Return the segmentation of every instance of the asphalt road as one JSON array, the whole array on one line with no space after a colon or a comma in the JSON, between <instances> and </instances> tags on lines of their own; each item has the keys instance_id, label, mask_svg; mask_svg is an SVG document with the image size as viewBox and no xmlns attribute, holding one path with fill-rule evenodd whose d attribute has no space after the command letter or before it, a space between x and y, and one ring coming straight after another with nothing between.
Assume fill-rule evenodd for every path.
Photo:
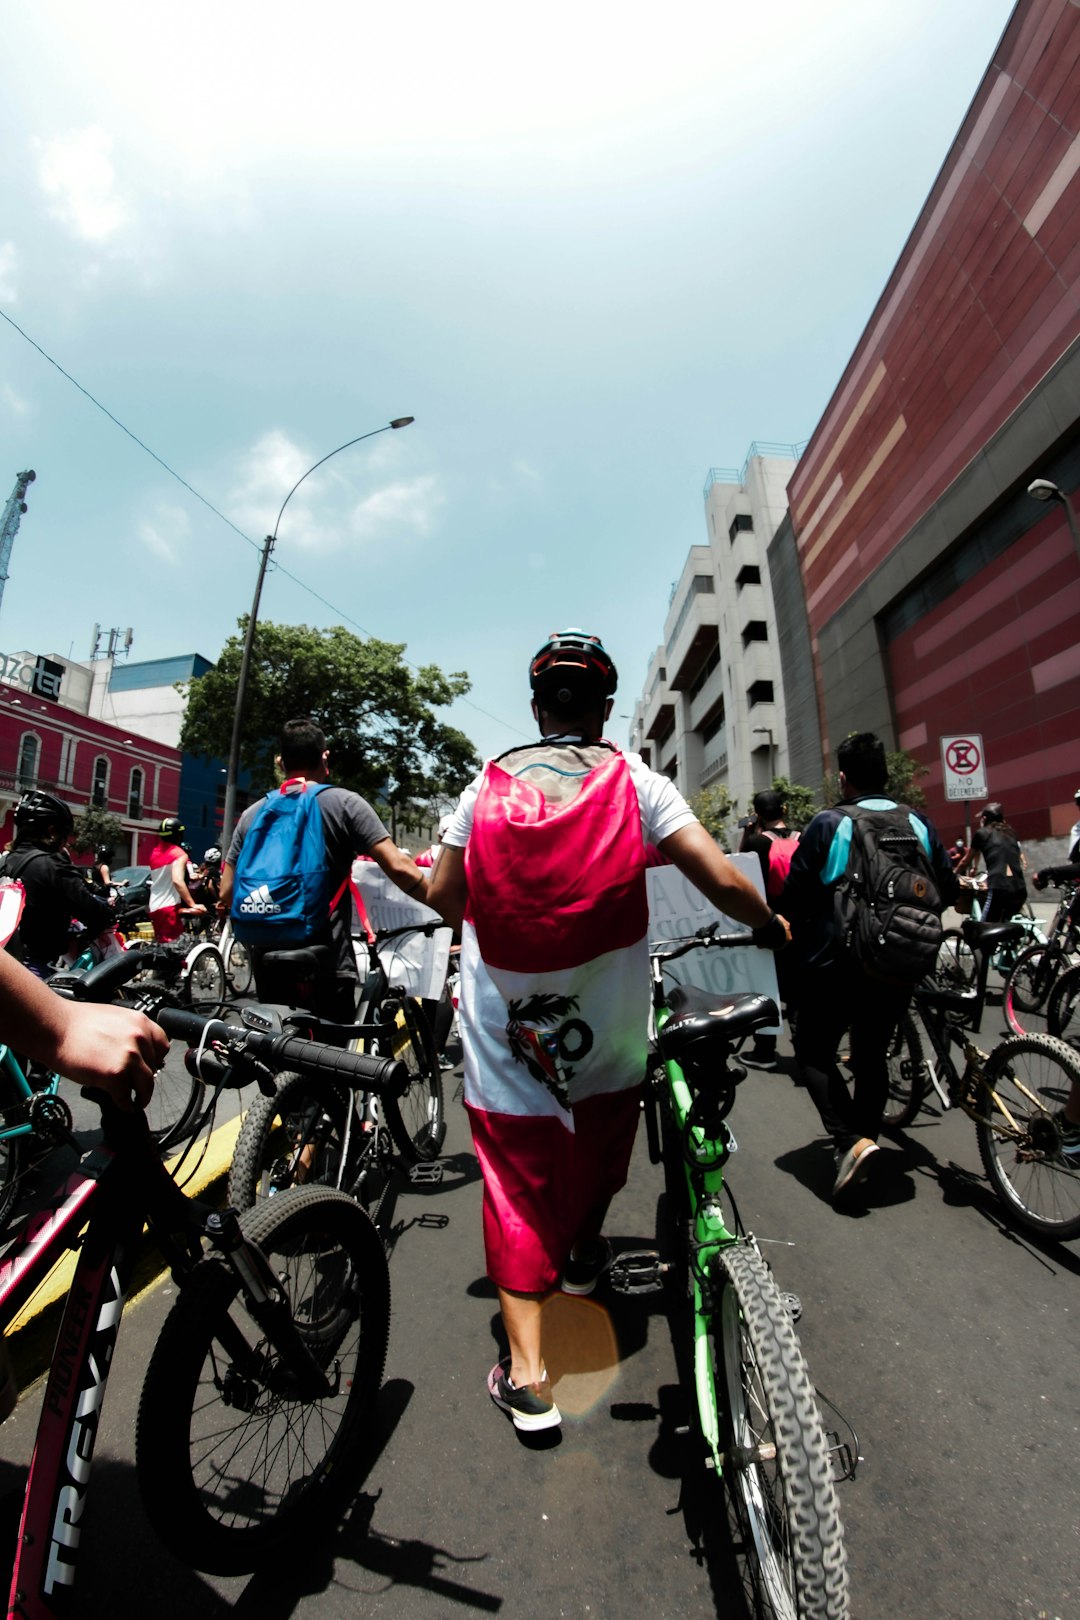
<instances>
[{"instance_id":1,"label":"asphalt road","mask_svg":"<svg viewBox=\"0 0 1080 1620\"><path fill-rule=\"evenodd\" d=\"M443 1186L402 1189L391 1215L392 1328L387 1373L364 1480L348 1517L317 1546L283 1546L273 1568L239 1581L193 1574L164 1552L142 1518L130 1460L141 1373L173 1288L167 1280L134 1304L126 1315L105 1410L86 1522L78 1615L111 1615L119 1600L130 1612L157 1616L440 1617L488 1613L508 1617L649 1615L737 1620L749 1613L717 1483L703 1473L693 1440L679 1432L690 1415L677 1370L681 1309L669 1297L558 1299L550 1309L545 1351L565 1420L553 1446L526 1445L487 1398L483 1380L497 1353L497 1303L483 1273L477 1172L460 1103L451 1104ZM799 1331L817 1386L855 1425L863 1458L856 1480L839 1488L857 1620L1080 1617L1080 1532L1075 1481L1080 1425L1080 1243L1042 1246L1007 1226L982 1176L971 1122L929 1112L881 1155L880 1173L864 1204L840 1215L828 1203L832 1162L807 1095L786 1074L753 1074L741 1089L731 1121L740 1145L728 1176L744 1220L761 1238L781 1286L799 1293L805 1308ZM663 1183L639 1139L629 1185L614 1204L608 1229L620 1249L654 1242ZM0 1488L17 1488L31 1445L37 1402L28 1396L0 1434Z\"/></svg>"}]
</instances>

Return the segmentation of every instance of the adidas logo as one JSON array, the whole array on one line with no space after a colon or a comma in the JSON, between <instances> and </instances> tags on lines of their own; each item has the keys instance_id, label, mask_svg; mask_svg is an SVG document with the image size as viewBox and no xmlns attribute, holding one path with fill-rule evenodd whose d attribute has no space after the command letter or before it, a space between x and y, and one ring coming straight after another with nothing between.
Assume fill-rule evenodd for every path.
<instances>
[{"instance_id":1,"label":"adidas logo","mask_svg":"<svg viewBox=\"0 0 1080 1620\"><path fill-rule=\"evenodd\" d=\"M239 906L239 914L249 916L262 916L280 913L282 907L274 901L267 884L263 884L242 900Z\"/></svg>"}]
</instances>

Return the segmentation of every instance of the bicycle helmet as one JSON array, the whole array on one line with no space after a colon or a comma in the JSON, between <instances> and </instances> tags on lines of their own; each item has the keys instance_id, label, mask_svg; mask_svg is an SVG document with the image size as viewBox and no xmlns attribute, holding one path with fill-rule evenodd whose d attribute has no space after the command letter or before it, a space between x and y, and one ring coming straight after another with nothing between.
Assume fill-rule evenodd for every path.
<instances>
[{"instance_id":1,"label":"bicycle helmet","mask_svg":"<svg viewBox=\"0 0 1080 1620\"><path fill-rule=\"evenodd\" d=\"M178 839L185 829L178 817L167 817L162 820L159 826L159 836Z\"/></svg>"},{"instance_id":2,"label":"bicycle helmet","mask_svg":"<svg viewBox=\"0 0 1080 1620\"><path fill-rule=\"evenodd\" d=\"M589 687L605 698L614 695L617 685L617 669L599 638L576 627L553 632L533 657L530 664L530 687L534 693L540 690L549 691L565 685L567 696L560 701L567 701L574 692Z\"/></svg>"},{"instance_id":3,"label":"bicycle helmet","mask_svg":"<svg viewBox=\"0 0 1080 1620\"><path fill-rule=\"evenodd\" d=\"M111 858L111 846L100 845L95 848L95 862L99 864L106 862Z\"/></svg>"},{"instance_id":4,"label":"bicycle helmet","mask_svg":"<svg viewBox=\"0 0 1080 1620\"><path fill-rule=\"evenodd\" d=\"M203 860L203 864L207 866L219 866L222 862L222 852L220 848L216 846L210 846L204 853Z\"/></svg>"},{"instance_id":5,"label":"bicycle helmet","mask_svg":"<svg viewBox=\"0 0 1080 1620\"><path fill-rule=\"evenodd\" d=\"M58 828L66 838L74 829L73 816L68 806L53 796L40 790L32 790L23 795L14 812L15 825L20 831L43 832L50 826Z\"/></svg>"}]
</instances>

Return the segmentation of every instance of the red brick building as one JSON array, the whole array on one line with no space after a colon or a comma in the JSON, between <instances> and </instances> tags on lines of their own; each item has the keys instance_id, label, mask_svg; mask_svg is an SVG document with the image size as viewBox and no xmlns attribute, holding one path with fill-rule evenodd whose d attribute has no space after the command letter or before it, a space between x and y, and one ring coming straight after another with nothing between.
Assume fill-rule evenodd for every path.
<instances>
[{"instance_id":1,"label":"red brick building","mask_svg":"<svg viewBox=\"0 0 1080 1620\"><path fill-rule=\"evenodd\" d=\"M77 814L92 803L118 816L124 825L126 844L114 852L114 865L145 863L161 818L177 811L180 782L181 756L179 750L107 724L65 706L28 682L7 683L18 673L12 669L0 682L0 847L14 835L13 810L22 792L33 786L57 796Z\"/></svg>"},{"instance_id":2,"label":"red brick building","mask_svg":"<svg viewBox=\"0 0 1080 1620\"><path fill-rule=\"evenodd\" d=\"M781 625L793 779L811 782L835 759L836 744L851 730L874 729L931 768L925 785L931 813L946 835L963 825L963 807L945 800L938 738L973 731L984 737L989 796L1001 800L1023 839L1063 836L1075 817L1073 794L1080 785L1080 558L1063 501L1034 501L1027 488L1038 477L1074 498L1080 482L1080 11L1072 0L1020 0L882 296L788 487L790 513L768 553Z\"/></svg>"}]
</instances>

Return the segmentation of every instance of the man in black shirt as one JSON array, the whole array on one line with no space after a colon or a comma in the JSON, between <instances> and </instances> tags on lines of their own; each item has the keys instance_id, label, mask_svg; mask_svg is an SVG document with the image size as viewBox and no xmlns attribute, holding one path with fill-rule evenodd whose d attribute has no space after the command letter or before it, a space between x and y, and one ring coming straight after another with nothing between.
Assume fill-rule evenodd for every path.
<instances>
[{"instance_id":1,"label":"man in black shirt","mask_svg":"<svg viewBox=\"0 0 1080 1620\"><path fill-rule=\"evenodd\" d=\"M55 970L53 964L70 945L73 918L82 923L93 938L115 923L115 911L110 903L94 893L70 860L65 845L75 826L69 807L46 792L34 790L24 795L15 809L16 836L13 847L0 860L0 876L20 880L25 888L25 908L17 934L9 947L39 979L48 979Z\"/></svg>"}]
</instances>

